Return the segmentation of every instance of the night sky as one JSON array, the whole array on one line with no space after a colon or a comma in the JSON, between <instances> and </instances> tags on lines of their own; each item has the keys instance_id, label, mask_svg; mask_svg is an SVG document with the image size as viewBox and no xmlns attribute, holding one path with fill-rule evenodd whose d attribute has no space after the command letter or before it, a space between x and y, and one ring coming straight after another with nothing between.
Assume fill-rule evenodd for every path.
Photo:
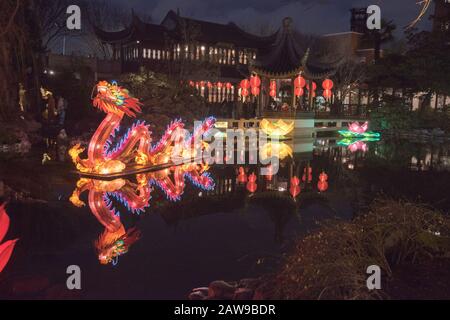
<instances>
[{"instance_id":1,"label":"night sky","mask_svg":"<svg viewBox=\"0 0 450 320\"><path fill-rule=\"evenodd\" d=\"M150 15L155 23L159 23L169 10L179 8L181 15L206 20L225 23L230 21L257 30L263 25L269 25L274 29L278 29L283 17L291 16L298 30L307 33L321 34L348 31L350 14L349 9L353 7L364 7L374 3L382 8L382 17L387 20L394 20L398 27L398 37L402 36L402 28L418 15L421 7L416 4L417 0L277 0L153 0L128 0L125 5L122 0L111 0L117 3L140 12L145 12ZM423 28L429 28L430 22L427 15L417 27ZM433 4L429 11L428 15L434 10Z\"/></svg>"}]
</instances>

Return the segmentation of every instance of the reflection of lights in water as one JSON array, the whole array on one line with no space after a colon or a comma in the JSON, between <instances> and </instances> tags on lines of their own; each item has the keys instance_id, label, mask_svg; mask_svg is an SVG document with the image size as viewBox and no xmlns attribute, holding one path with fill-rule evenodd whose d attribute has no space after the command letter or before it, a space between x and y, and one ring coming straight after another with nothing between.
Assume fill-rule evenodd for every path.
<instances>
[{"instance_id":1,"label":"reflection of lights in water","mask_svg":"<svg viewBox=\"0 0 450 320\"><path fill-rule=\"evenodd\" d=\"M287 190L283 187L281 186L280 186L278 187L278 191L283 192Z\"/></svg>"}]
</instances>

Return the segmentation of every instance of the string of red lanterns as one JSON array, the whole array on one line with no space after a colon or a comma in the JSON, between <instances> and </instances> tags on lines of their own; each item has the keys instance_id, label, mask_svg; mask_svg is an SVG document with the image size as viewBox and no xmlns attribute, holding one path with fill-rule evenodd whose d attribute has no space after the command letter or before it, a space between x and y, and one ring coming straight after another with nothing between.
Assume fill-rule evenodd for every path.
<instances>
[{"instance_id":1,"label":"string of red lanterns","mask_svg":"<svg viewBox=\"0 0 450 320\"><path fill-rule=\"evenodd\" d=\"M317 185L319 192L325 192L328 188L328 175L324 172L322 172L319 176L319 180Z\"/></svg>"},{"instance_id":2,"label":"string of red lanterns","mask_svg":"<svg viewBox=\"0 0 450 320\"><path fill-rule=\"evenodd\" d=\"M270 83L269 90L270 88L269 95L273 98L275 98L277 94L277 85L275 80L271 80Z\"/></svg>"},{"instance_id":3,"label":"string of red lanterns","mask_svg":"<svg viewBox=\"0 0 450 320\"><path fill-rule=\"evenodd\" d=\"M304 94L304 89L303 89L306 85L306 81L303 77L299 75L294 80L294 94L298 97L303 96Z\"/></svg>"},{"instance_id":4,"label":"string of red lanterns","mask_svg":"<svg viewBox=\"0 0 450 320\"><path fill-rule=\"evenodd\" d=\"M324 89L323 93L323 97L327 99L331 99L331 98L333 94L331 89L333 88L334 84L332 80L330 79L325 79L322 84L322 88Z\"/></svg>"}]
</instances>

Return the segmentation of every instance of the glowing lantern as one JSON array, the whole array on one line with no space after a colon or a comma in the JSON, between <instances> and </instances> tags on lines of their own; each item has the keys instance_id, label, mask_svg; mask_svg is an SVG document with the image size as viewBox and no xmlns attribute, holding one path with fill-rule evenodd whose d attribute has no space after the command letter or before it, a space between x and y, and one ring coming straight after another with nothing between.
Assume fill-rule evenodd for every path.
<instances>
[{"instance_id":1,"label":"glowing lantern","mask_svg":"<svg viewBox=\"0 0 450 320\"><path fill-rule=\"evenodd\" d=\"M252 193L254 193L257 189L257 184L254 182L249 181L247 184L247 190Z\"/></svg>"},{"instance_id":2,"label":"glowing lantern","mask_svg":"<svg viewBox=\"0 0 450 320\"><path fill-rule=\"evenodd\" d=\"M258 75L256 75L251 77L250 82L251 87L260 87L261 83L261 80Z\"/></svg>"},{"instance_id":3,"label":"glowing lantern","mask_svg":"<svg viewBox=\"0 0 450 320\"><path fill-rule=\"evenodd\" d=\"M271 89L269 93L269 95L273 98L277 97L276 96L276 90L275 89Z\"/></svg>"},{"instance_id":4,"label":"glowing lantern","mask_svg":"<svg viewBox=\"0 0 450 320\"><path fill-rule=\"evenodd\" d=\"M246 97L249 95L249 90L244 88L241 90L241 96Z\"/></svg>"},{"instance_id":5,"label":"glowing lantern","mask_svg":"<svg viewBox=\"0 0 450 320\"><path fill-rule=\"evenodd\" d=\"M255 174L253 172L250 176L249 174L248 181L251 182L256 182L257 178Z\"/></svg>"},{"instance_id":6,"label":"glowing lantern","mask_svg":"<svg viewBox=\"0 0 450 320\"><path fill-rule=\"evenodd\" d=\"M232 85L230 82L227 82L226 84L226 88L229 89L231 89Z\"/></svg>"},{"instance_id":7,"label":"glowing lantern","mask_svg":"<svg viewBox=\"0 0 450 320\"><path fill-rule=\"evenodd\" d=\"M312 180L312 168L309 168L308 173L308 182L311 182ZM304 181L306 181L306 177L307 171L305 167L304 172L304 173L302 177L302 181L306 182Z\"/></svg>"},{"instance_id":8,"label":"glowing lantern","mask_svg":"<svg viewBox=\"0 0 450 320\"><path fill-rule=\"evenodd\" d=\"M293 176L290 181L291 182L291 186L298 186L300 183L300 181L298 177L297 176Z\"/></svg>"},{"instance_id":9,"label":"glowing lantern","mask_svg":"<svg viewBox=\"0 0 450 320\"><path fill-rule=\"evenodd\" d=\"M276 90L276 86L277 88L276 83L276 82L275 80L271 80L269 88L272 90Z\"/></svg>"},{"instance_id":10,"label":"glowing lantern","mask_svg":"<svg viewBox=\"0 0 450 320\"><path fill-rule=\"evenodd\" d=\"M332 91L328 89L325 89L323 92L323 97L327 99L330 99L332 96Z\"/></svg>"},{"instance_id":11,"label":"glowing lantern","mask_svg":"<svg viewBox=\"0 0 450 320\"><path fill-rule=\"evenodd\" d=\"M240 83L240 87L243 89L249 89L250 87L250 83L248 79L243 79Z\"/></svg>"},{"instance_id":12,"label":"glowing lantern","mask_svg":"<svg viewBox=\"0 0 450 320\"><path fill-rule=\"evenodd\" d=\"M312 91L315 91L317 89L317 85L313 80L312 85ZM307 83L306 87L309 91L310 89L310 85L308 84Z\"/></svg>"},{"instance_id":13,"label":"glowing lantern","mask_svg":"<svg viewBox=\"0 0 450 320\"><path fill-rule=\"evenodd\" d=\"M330 90L332 89L334 85L333 81L329 79L325 79L322 84L323 89L326 90Z\"/></svg>"},{"instance_id":14,"label":"glowing lantern","mask_svg":"<svg viewBox=\"0 0 450 320\"><path fill-rule=\"evenodd\" d=\"M297 86L294 90L295 95L298 97L303 96L304 94L304 90L302 88L298 87Z\"/></svg>"},{"instance_id":15,"label":"glowing lantern","mask_svg":"<svg viewBox=\"0 0 450 320\"><path fill-rule=\"evenodd\" d=\"M319 176L319 181L322 181L323 182L328 180L328 175L324 172L322 172Z\"/></svg>"},{"instance_id":16,"label":"glowing lantern","mask_svg":"<svg viewBox=\"0 0 450 320\"><path fill-rule=\"evenodd\" d=\"M259 87L252 87L251 90L252 95L257 96L259 95L260 91Z\"/></svg>"},{"instance_id":17,"label":"glowing lantern","mask_svg":"<svg viewBox=\"0 0 450 320\"><path fill-rule=\"evenodd\" d=\"M319 181L317 186L319 191L322 192L323 192L327 191L328 187L328 182L326 181Z\"/></svg>"},{"instance_id":18,"label":"glowing lantern","mask_svg":"<svg viewBox=\"0 0 450 320\"><path fill-rule=\"evenodd\" d=\"M301 190L301 188L300 187L296 185L292 185L290 188L290 193L294 199L298 194L300 194Z\"/></svg>"},{"instance_id":19,"label":"glowing lantern","mask_svg":"<svg viewBox=\"0 0 450 320\"><path fill-rule=\"evenodd\" d=\"M246 183L247 181L247 176L243 167L241 167L239 168L238 181L240 183Z\"/></svg>"},{"instance_id":20,"label":"glowing lantern","mask_svg":"<svg viewBox=\"0 0 450 320\"><path fill-rule=\"evenodd\" d=\"M304 88L306 84L306 80L301 76L299 76L295 78L294 82L294 86L297 88Z\"/></svg>"}]
</instances>

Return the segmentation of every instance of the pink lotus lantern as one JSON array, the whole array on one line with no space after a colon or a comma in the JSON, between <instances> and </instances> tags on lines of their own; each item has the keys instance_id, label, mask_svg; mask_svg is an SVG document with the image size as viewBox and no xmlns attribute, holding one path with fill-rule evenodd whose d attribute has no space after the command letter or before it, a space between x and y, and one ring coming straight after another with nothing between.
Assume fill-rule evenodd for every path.
<instances>
[{"instance_id":1,"label":"pink lotus lantern","mask_svg":"<svg viewBox=\"0 0 450 320\"><path fill-rule=\"evenodd\" d=\"M368 123L367 121L363 123L365 124L360 125L358 122L354 122L349 125L348 127L349 131L359 134L364 134L368 129Z\"/></svg>"}]
</instances>

